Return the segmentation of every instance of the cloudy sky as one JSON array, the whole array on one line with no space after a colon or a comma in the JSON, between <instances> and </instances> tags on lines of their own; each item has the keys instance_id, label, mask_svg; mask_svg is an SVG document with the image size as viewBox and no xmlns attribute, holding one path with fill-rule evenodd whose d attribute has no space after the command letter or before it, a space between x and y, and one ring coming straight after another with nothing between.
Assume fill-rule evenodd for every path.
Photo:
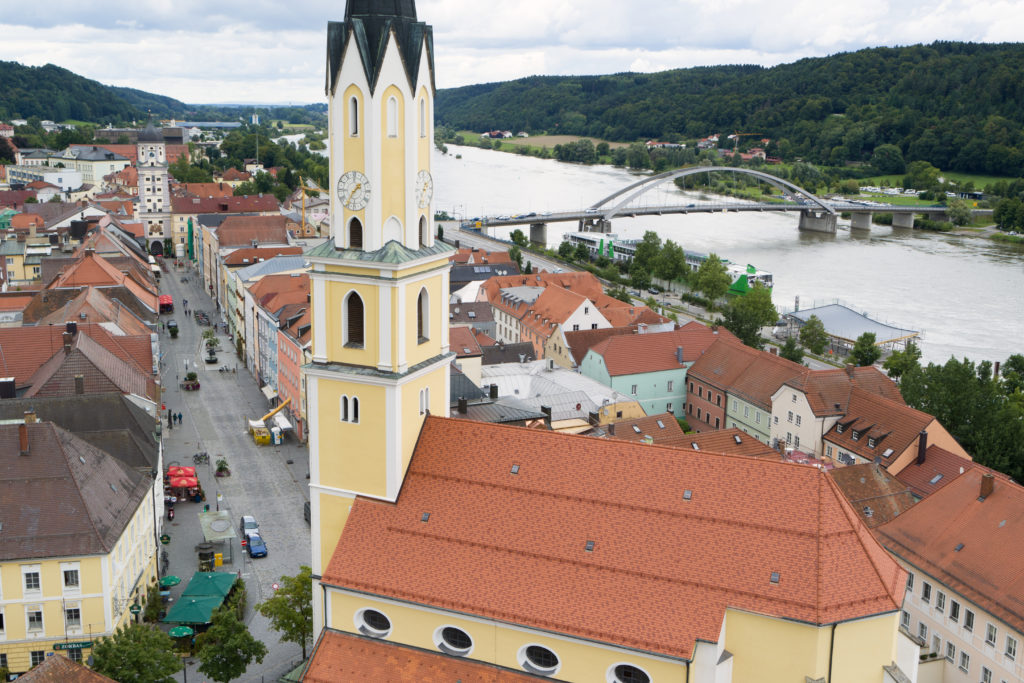
<instances>
[{"instance_id":1,"label":"cloudy sky","mask_svg":"<svg viewBox=\"0 0 1024 683\"><path fill-rule=\"evenodd\" d=\"M494 4L468 0L417 0L418 17L434 26L438 86L443 88L541 74L593 74L664 69L730 63L775 64L868 47L948 40L984 42L1020 41L1024 19L1024 0L790 0L784 3L755 0L529 0ZM6 3L0 19L1 59L32 65L52 63L107 84L133 87L194 103L306 103L323 101L325 22L344 18L344 0L219 0L135 1L91 0L40 0Z\"/></svg>"}]
</instances>

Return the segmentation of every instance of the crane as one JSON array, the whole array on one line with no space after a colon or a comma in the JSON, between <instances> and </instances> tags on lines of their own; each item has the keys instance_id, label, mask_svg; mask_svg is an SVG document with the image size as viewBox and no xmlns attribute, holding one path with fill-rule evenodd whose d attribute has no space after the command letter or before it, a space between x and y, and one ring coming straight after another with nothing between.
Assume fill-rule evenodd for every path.
<instances>
[{"instance_id":1,"label":"crane","mask_svg":"<svg viewBox=\"0 0 1024 683\"><path fill-rule=\"evenodd\" d=\"M271 441L271 434L265 422L291 403L292 399L289 397L279 405L262 417L257 420L247 420L248 430L257 445L268 445Z\"/></svg>"}]
</instances>

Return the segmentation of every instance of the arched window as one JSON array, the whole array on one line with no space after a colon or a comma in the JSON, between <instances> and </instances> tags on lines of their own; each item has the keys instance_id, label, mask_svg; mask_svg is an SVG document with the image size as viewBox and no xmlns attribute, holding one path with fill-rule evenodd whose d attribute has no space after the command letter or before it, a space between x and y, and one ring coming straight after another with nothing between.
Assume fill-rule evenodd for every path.
<instances>
[{"instance_id":1,"label":"arched window","mask_svg":"<svg viewBox=\"0 0 1024 683\"><path fill-rule=\"evenodd\" d=\"M343 422L349 422L349 400L347 396L342 396L340 400L340 420Z\"/></svg>"},{"instance_id":2,"label":"arched window","mask_svg":"<svg viewBox=\"0 0 1024 683\"><path fill-rule=\"evenodd\" d=\"M384 245L390 241L396 241L400 243L404 243L404 232L402 224L395 216L390 216L384 224L382 237Z\"/></svg>"},{"instance_id":3,"label":"arched window","mask_svg":"<svg viewBox=\"0 0 1024 683\"><path fill-rule=\"evenodd\" d=\"M422 415L429 413L430 402L429 393L429 387L420 390L419 395L419 414Z\"/></svg>"},{"instance_id":4,"label":"arched window","mask_svg":"<svg viewBox=\"0 0 1024 683\"><path fill-rule=\"evenodd\" d=\"M365 343L364 328L364 307L363 300L354 290L347 295L344 306L345 331L344 346L354 348L363 348Z\"/></svg>"},{"instance_id":5,"label":"arched window","mask_svg":"<svg viewBox=\"0 0 1024 683\"><path fill-rule=\"evenodd\" d=\"M425 216L421 216L419 224L419 236L420 246L424 247L429 245L430 238L429 231L429 224Z\"/></svg>"},{"instance_id":6,"label":"arched window","mask_svg":"<svg viewBox=\"0 0 1024 683\"><path fill-rule=\"evenodd\" d=\"M425 98L421 98L420 101L419 117L420 125L419 124L420 132L420 137L423 138L427 136L426 115L426 102Z\"/></svg>"},{"instance_id":7,"label":"arched window","mask_svg":"<svg viewBox=\"0 0 1024 683\"><path fill-rule=\"evenodd\" d=\"M359 399L354 396L351 400L351 423L359 423Z\"/></svg>"},{"instance_id":8,"label":"arched window","mask_svg":"<svg viewBox=\"0 0 1024 683\"><path fill-rule=\"evenodd\" d=\"M429 340L429 295L424 287L420 292L417 304L417 333L418 343L423 343Z\"/></svg>"},{"instance_id":9,"label":"arched window","mask_svg":"<svg viewBox=\"0 0 1024 683\"><path fill-rule=\"evenodd\" d=\"M359 135L359 101L357 97L351 97L349 101L349 132L350 136L355 137Z\"/></svg>"},{"instance_id":10,"label":"arched window","mask_svg":"<svg viewBox=\"0 0 1024 683\"><path fill-rule=\"evenodd\" d=\"M349 248L352 249L363 250L363 230L362 225L358 218L353 217L349 224Z\"/></svg>"},{"instance_id":11,"label":"arched window","mask_svg":"<svg viewBox=\"0 0 1024 683\"><path fill-rule=\"evenodd\" d=\"M386 107L387 129L387 133L388 137L398 137L398 100L393 96L388 99Z\"/></svg>"}]
</instances>

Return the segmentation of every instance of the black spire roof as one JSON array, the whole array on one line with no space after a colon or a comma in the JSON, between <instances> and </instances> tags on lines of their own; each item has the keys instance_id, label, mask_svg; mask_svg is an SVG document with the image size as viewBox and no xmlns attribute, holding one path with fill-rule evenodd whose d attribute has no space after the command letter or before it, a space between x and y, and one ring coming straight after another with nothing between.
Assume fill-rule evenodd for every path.
<instances>
[{"instance_id":1,"label":"black spire roof","mask_svg":"<svg viewBox=\"0 0 1024 683\"><path fill-rule=\"evenodd\" d=\"M389 34L394 32L411 89L416 89L423 44L426 42L431 71L433 75L433 48L431 27L417 20L414 0L347 0L344 22L328 22L327 67L327 95L334 92L343 54L350 40L354 40L362 61L371 90L375 90Z\"/></svg>"},{"instance_id":2,"label":"black spire roof","mask_svg":"<svg viewBox=\"0 0 1024 683\"><path fill-rule=\"evenodd\" d=\"M143 142L164 142L164 137L161 131L157 130L154 126L152 120L150 120L147 126L138 136L138 141Z\"/></svg>"}]
</instances>

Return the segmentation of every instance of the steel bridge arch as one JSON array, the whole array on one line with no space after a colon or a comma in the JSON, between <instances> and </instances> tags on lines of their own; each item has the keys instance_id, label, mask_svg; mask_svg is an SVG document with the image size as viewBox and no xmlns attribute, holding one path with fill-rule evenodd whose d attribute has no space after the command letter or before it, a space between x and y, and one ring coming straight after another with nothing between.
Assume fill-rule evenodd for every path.
<instances>
[{"instance_id":1,"label":"steel bridge arch","mask_svg":"<svg viewBox=\"0 0 1024 683\"><path fill-rule=\"evenodd\" d=\"M818 197L794 184L772 175L757 170L731 167L707 166L678 169L651 176L630 185L606 197L588 208L588 211L598 210L604 220L610 220L620 213L623 208L635 199L662 184L682 177L712 172L735 172L756 177L784 191L790 191L805 197L822 211L832 215L836 214L835 210ZM602 206L610 203L624 195L628 195L625 199L615 204L609 209L602 210Z\"/></svg>"}]
</instances>

